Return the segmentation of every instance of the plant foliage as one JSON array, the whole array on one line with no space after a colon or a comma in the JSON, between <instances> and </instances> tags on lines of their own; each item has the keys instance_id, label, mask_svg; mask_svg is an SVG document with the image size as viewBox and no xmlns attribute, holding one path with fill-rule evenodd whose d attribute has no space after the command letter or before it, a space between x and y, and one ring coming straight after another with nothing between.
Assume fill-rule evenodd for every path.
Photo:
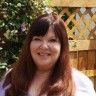
<instances>
[{"instance_id":1,"label":"plant foliage","mask_svg":"<svg viewBox=\"0 0 96 96\"><path fill-rule=\"evenodd\" d=\"M33 22L34 18L42 13L45 6L44 1L42 0L0 0L0 66L1 66L0 68L4 68L9 65L16 61L18 59L18 55L20 51L22 45L28 31L30 24Z\"/></svg>"}]
</instances>

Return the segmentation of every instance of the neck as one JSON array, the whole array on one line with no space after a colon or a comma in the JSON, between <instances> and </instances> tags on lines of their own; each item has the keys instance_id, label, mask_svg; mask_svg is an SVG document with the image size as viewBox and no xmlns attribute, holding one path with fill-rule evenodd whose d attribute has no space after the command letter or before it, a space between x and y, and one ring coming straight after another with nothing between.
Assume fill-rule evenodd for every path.
<instances>
[{"instance_id":1,"label":"neck","mask_svg":"<svg viewBox=\"0 0 96 96\"><path fill-rule=\"evenodd\" d=\"M35 95L36 96L36 94L40 94L38 93L40 92L43 85L45 83L51 72L49 71L37 71L35 76L31 84L29 89L29 93L32 94L32 93L35 94ZM37 85L38 85L38 86L37 87Z\"/></svg>"},{"instance_id":2,"label":"neck","mask_svg":"<svg viewBox=\"0 0 96 96\"><path fill-rule=\"evenodd\" d=\"M42 81L43 82L48 78L51 72L52 71L41 71L39 69L36 73L35 77L33 78L36 79L36 78Z\"/></svg>"}]
</instances>

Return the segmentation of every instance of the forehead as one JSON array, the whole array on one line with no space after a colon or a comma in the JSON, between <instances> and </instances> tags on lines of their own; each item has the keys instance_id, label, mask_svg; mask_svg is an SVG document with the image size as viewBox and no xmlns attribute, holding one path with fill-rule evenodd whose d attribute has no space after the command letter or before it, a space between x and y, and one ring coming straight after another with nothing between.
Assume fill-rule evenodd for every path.
<instances>
[{"instance_id":1,"label":"forehead","mask_svg":"<svg viewBox=\"0 0 96 96\"><path fill-rule=\"evenodd\" d=\"M56 36L56 35L53 28L51 27L50 26L47 32L43 37L53 37L58 38L58 36Z\"/></svg>"},{"instance_id":2,"label":"forehead","mask_svg":"<svg viewBox=\"0 0 96 96\"><path fill-rule=\"evenodd\" d=\"M55 33L52 27L49 27L49 28L46 35L55 36Z\"/></svg>"}]
</instances>

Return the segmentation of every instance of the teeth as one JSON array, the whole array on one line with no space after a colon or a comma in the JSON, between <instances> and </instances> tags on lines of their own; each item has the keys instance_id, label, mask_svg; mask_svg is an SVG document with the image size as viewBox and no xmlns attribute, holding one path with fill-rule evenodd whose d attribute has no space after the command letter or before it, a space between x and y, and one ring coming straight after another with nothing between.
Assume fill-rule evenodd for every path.
<instances>
[{"instance_id":1,"label":"teeth","mask_svg":"<svg viewBox=\"0 0 96 96\"><path fill-rule=\"evenodd\" d=\"M44 56L48 56L50 54L46 53L39 53L39 55Z\"/></svg>"}]
</instances>

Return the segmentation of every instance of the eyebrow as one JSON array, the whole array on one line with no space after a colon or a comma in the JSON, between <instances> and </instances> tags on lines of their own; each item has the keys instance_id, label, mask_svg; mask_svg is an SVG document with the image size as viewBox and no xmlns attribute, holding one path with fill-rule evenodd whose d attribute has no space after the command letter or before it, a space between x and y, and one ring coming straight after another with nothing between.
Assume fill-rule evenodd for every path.
<instances>
[{"instance_id":1,"label":"eyebrow","mask_svg":"<svg viewBox=\"0 0 96 96\"><path fill-rule=\"evenodd\" d=\"M54 36L50 36L49 38L53 38L58 39L58 37L57 37L53 35ZM37 37L41 38L45 36L46 35L42 36L32 36L34 37L32 38Z\"/></svg>"},{"instance_id":2,"label":"eyebrow","mask_svg":"<svg viewBox=\"0 0 96 96\"><path fill-rule=\"evenodd\" d=\"M55 36L53 36L48 39L50 39L55 38L53 39L59 40L59 38Z\"/></svg>"},{"instance_id":3,"label":"eyebrow","mask_svg":"<svg viewBox=\"0 0 96 96\"><path fill-rule=\"evenodd\" d=\"M50 38L58 38L55 36L50 36Z\"/></svg>"}]
</instances>

